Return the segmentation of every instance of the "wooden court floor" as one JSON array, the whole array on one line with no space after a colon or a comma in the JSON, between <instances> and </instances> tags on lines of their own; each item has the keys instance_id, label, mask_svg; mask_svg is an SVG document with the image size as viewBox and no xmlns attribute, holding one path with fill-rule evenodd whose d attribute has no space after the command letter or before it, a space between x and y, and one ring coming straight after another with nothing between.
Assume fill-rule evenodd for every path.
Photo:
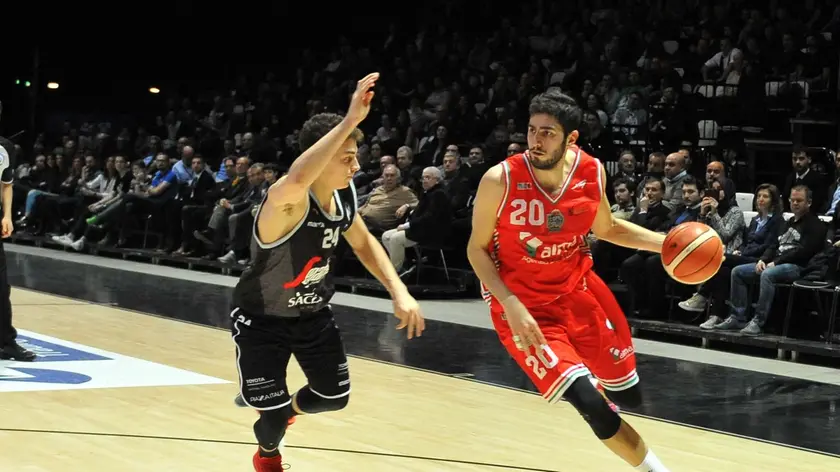
<instances>
[{"instance_id":1,"label":"wooden court floor","mask_svg":"<svg viewBox=\"0 0 840 472\"><path fill-rule=\"evenodd\" d=\"M220 384L153 387L91 388L18 392L0 391L0 472L180 471L249 471L254 448L251 427L256 415L231 403L237 389L232 341L225 331L13 288L16 326L23 330L228 381ZM353 357L350 363L354 387L349 408L341 412L300 418L287 435L286 457L292 471L491 471L495 470L588 471L632 471L601 445L569 404L548 405L535 395ZM638 417L627 417L673 472L814 471L840 470L840 459ZM301 374L293 362L289 383L292 390L303 384ZM12 364L0 361L0 373Z\"/></svg>"}]
</instances>

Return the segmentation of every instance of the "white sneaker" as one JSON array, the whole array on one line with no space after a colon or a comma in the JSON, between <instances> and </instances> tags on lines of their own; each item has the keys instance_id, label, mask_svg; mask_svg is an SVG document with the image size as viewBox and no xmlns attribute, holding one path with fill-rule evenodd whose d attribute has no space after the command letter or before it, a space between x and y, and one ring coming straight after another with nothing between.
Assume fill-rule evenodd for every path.
<instances>
[{"instance_id":1,"label":"white sneaker","mask_svg":"<svg viewBox=\"0 0 840 472\"><path fill-rule=\"evenodd\" d=\"M231 250L223 256L218 258L218 261L225 264L232 264L236 262L236 256L235 252Z\"/></svg>"},{"instance_id":2,"label":"white sneaker","mask_svg":"<svg viewBox=\"0 0 840 472\"><path fill-rule=\"evenodd\" d=\"M72 235L68 234L64 234L66 235L56 235L51 238L54 242L58 243L65 246L68 246L73 243Z\"/></svg>"},{"instance_id":3,"label":"white sneaker","mask_svg":"<svg viewBox=\"0 0 840 472\"><path fill-rule=\"evenodd\" d=\"M702 295L698 293L694 293L692 297L687 300L678 303L678 306L684 310L692 312L701 312L705 311L707 303L707 298Z\"/></svg>"},{"instance_id":4,"label":"white sneaker","mask_svg":"<svg viewBox=\"0 0 840 472\"><path fill-rule=\"evenodd\" d=\"M710 330L714 329L716 325L722 322L723 319L715 315L709 317L706 321L698 326L702 329L706 330Z\"/></svg>"},{"instance_id":5,"label":"white sneaker","mask_svg":"<svg viewBox=\"0 0 840 472\"><path fill-rule=\"evenodd\" d=\"M76 251L81 251L85 244L85 237L83 236L74 242L71 242L68 246L75 250Z\"/></svg>"}]
</instances>

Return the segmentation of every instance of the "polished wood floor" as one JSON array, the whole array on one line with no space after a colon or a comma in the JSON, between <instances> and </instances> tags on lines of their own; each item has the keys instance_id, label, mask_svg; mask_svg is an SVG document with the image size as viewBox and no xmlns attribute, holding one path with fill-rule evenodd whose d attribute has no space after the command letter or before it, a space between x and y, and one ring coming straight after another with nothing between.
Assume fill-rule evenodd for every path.
<instances>
[{"instance_id":1,"label":"polished wood floor","mask_svg":"<svg viewBox=\"0 0 840 472\"><path fill-rule=\"evenodd\" d=\"M353 393L349 408L341 412L300 418L287 435L286 457L293 471L488 471L495 470L586 471L632 471L603 447L569 404L547 406L539 396L363 359L351 359ZM254 448L251 427L256 414L233 406L236 383L212 385L94 389L0 393L0 472L180 471L249 471ZM237 377L232 342L225 331L13 288L16 325L22 329L100 349L235 382ZM768 472L840 470L839 459L765 443L637 417L627 417L672 471L740 472L746 470ZM290 374L290 388L297 388L304 380L295 365Z\"/></svg>"}]
</instances>

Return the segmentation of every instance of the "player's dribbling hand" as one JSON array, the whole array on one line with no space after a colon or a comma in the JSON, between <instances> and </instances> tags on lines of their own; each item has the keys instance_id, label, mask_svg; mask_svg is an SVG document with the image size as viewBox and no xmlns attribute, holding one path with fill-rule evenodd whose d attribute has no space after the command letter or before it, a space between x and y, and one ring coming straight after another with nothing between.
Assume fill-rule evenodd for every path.
<instances>
[{"instance_id":1,"label":"player's dribbling hand","mask_svg":"<svg viewBox=\"0 0 840 472\"><path fill-rule=\"evenodd\" d=\"M514 341L518 349L525 351L531 346L538 348L548 343L547 342L539 326L533 317L517 297L511 296L504 301L505 316L511 329Z\"/></svg>"},{"instance_id":2,"label":"player's dribbling hand","mask_svg":"<svg viewBox=\"0 0 840 472\"><path fill-rule=\"evenodd\" d=\"M6 238L10 237L14 229L13 224L11 218L2 218L2 238Z\"/></svg>"},{"instance_id":3,"label":"player's dribbling hand","mask_svg":"<svg viewBox=\"0 0 840 472\"><path fill-rule=\"evenodd\" d=\"M369 113L371 102L374 96L373 89L379 77L379 73L372 73L358 81L356 90L353 94L346 118L355 124L361 123Z\"/></svg>"},{"instance_id":4,"label":"player's dribbling hand","mask_svg":"<svg viewBox=\"0 0 840 472\"><path fill-rule=\"evenodd\" d=\"M422 316L419 304L411 295L406 295L395 297L393 301L394 307L394 314L400 321L396 329L407 328L407 338L411 339L416 336L421 336L422 332L425 328L425 322Z\"/></svg>"}]
</instances>

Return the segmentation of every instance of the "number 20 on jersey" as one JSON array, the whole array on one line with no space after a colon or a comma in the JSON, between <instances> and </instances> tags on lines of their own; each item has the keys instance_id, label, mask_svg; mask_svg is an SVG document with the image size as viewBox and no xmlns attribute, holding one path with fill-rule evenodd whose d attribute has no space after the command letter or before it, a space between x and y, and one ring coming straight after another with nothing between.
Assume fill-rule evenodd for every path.
<instances>
[{"instance_id":1,"label":"number 20 on jersey","mask_svg":"<svg viewBox=\"0 0 840 472\"><path fill-rule=\"evenodd\" d=\"M542 201L536 200L515 199L510 202L512 209L510 216L510 225L523 226L527 225L536 226L542 226L545 222L545 209Z\"/></svg>"}]
</instances>

